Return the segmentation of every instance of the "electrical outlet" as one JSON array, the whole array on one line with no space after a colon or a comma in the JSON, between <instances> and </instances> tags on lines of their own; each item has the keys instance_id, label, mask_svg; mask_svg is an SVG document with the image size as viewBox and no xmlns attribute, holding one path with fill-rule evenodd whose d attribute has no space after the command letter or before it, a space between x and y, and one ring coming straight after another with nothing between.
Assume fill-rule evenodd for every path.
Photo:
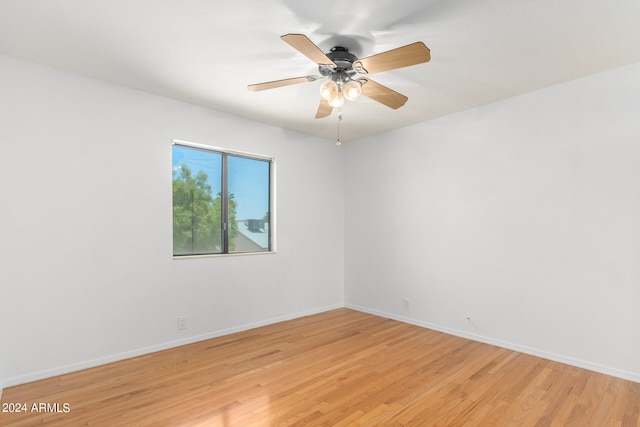
<instances>
[{"instance_id":1,"label":"electrical outlet","mask_svg":"<svg viewBox=\"0 0 640 427\"><path fill-rule=\"evenodd\" d=\"M187 317L185 316L178 316L177 321L177 326L178 330L182 330L187 329Z\"/></svg>"},{"instance_id":2,"label":"electrical outlet","mask_svg":"<svg viewBox=\"0 0 640 427\"><path fill-rule=\"evenodd\" d=\"M410 300L407 298L405 298L402 303L402 309L405 311L410 311Z\"/></svg>"}]
</instances>

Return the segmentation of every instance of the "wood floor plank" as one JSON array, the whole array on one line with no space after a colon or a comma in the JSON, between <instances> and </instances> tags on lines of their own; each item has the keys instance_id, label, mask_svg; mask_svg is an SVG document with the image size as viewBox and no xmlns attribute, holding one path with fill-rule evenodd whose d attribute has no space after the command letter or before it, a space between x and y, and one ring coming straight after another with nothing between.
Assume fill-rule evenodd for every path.
<instances>
[{"instance_id":1,"label":"wood floor plank","mask_svg":"<svg viewBox=\"0 0 640 427\"><path fill-rule=\"evenodd\" d=\"M349 309L339 309L205 341L61 376L5 389L2 398L3 403L26 403L29 411L17 413L0 413L0 426L172 426L189 427L212 426L466 426L640 426L640 384L600 374ZM69 405L69 412L31 411L33 403Z\"/></svg>"}]
</instances>

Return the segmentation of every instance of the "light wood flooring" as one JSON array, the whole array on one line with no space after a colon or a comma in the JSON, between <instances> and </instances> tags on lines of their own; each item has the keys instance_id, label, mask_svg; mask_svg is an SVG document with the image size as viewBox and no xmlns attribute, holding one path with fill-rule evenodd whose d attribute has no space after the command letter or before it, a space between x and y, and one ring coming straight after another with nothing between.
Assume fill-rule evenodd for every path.
<instances>
[{"instance_id":1,"label":"light wood flooring","mask_svg":"<svg viewBox=\"0 0 640 427\"><path fill-rule=\"evenodd\" d=\"M348 309L340 309L285 322L6 389L2 397L2 403L27 403L27 413L0 413L0 425L7 426L188 426L504 426L640 426L640 384L577 368ZM69 405L69 412L39 413L30 411L34 403Z\"/></svg>"}]
</instances>

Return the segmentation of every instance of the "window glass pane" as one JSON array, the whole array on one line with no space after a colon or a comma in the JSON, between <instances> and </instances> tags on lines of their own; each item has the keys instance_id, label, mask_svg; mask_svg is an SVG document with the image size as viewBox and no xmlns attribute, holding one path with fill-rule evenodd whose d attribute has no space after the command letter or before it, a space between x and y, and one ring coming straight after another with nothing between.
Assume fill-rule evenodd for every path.
<instances>
[{"instance_id":1,"label":"window glass pane","mask_svg":"<svg viewBox=\"0 0 640 427\"><path fill-rule=\"evenodd\" d=\"M222 184L222 154L176 145L172 146L173 184L173 249L174 255L181 255L218 253L222 252L222 209L221 204Z\"/></svg>"},{"instance_id":2,"label":"window glass pane","mask_svg":"<svg viewBox=\"0 0 640 427\"><path fill-rule=\"evenodd\" d=\"M268 251L270 247L270 214L269 210L270 162L265 160L253 159L228 155L228 162L229 216L230 229L229 234L229 252L245 252Z\"/></svg>"}]
</instances>

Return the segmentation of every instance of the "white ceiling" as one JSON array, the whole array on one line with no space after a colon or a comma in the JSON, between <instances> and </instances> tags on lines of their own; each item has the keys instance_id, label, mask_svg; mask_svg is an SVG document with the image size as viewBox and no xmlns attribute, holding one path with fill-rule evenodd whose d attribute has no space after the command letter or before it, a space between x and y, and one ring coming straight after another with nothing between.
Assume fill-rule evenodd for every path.
<instances>
[{"instance_id":1,"label":"white ceiling","mask_svg":"<svg viewBox=\"0 0 640 427\"><path fill-rule=\"evenodd\" d=\"M325 51L339 43L363 57L422 40L431 50L431 62L374 75L372 79L410 97L406 105L395 111L364 97L343 107L342 141L349 141L460 111L624 65L640 61L640 0L225 0L0 0L0 53L54 66L119 84L330 139L336 138L337 123L336 112L326 119L314 119L319 99L319 81L260 92L248 92L248 84L318 73L314 63L279 39L285 33L304 33Z\"/></svg>"}]
</instances>

